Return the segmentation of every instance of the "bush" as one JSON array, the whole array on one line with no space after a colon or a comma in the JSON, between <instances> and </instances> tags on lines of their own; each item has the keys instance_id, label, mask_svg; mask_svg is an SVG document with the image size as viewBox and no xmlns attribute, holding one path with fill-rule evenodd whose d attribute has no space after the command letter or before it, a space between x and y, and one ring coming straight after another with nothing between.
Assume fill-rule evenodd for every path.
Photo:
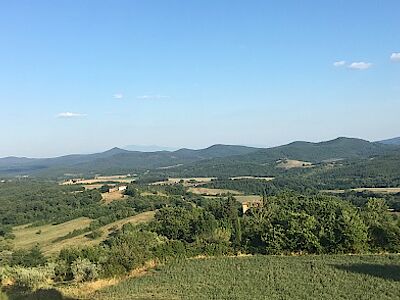
<instances>
[{"instance_id":1,"label":"bush","mask_svg":"<svg viewBox=\"0 0 400 300\"><path fill-rule=\"evenodd\" d=\"M94 240L100 238L102 236L103 232L101 230L98 229L94 230L90 233L85 236L87 237Z\"/></svg>"},{"instance_id":2,"label":"bush","mask_svg":"<svg viewBox=\"0 0 400 300\"><path fill-rule=\"evenodd\" d=\"M47 285L54 277L54 265L49 265L45 267L30 267L28 268L17 266L10 269L10 276L14 281L16 285L22 287L26 288L30 290L35 290L39 288Z\"/></svg>"},{"instance_id":3,"label":"bush","mask_svg":"<svg viewBox=\"0 0 400 300\"><path fill-rule=\"evenodd\" d=\"M114 237L111 238L105 242L109 248L107 261L104 264L105 275L110 276L121 275L132 270L133 269L142 266L148 261L154 258L154 249L160 242L157 234L145 231L135 231L137 230L129 232L121 232Z\"/></svg>"},{"instance_id":4,"label":"bush","mask_svg":"<svg viewBox=\"0 0 400 300\"><path fill-rule=\"evenodd\" d=\"M8 300L8 298L6 294L4 294L1 290L0 293L0 300Z\"/></svg>"},{"instance_id":5,"label":"bush","mask_svg":"<svg viewBox=\"0 0 400 300\"><path fill-rule=\"evenodd\" d=\"M18 266L31 267L44 266L47 262L47 260L43 254L38 246L35 246L29 250L23 250L25 249L18 250L13 253L12 254L10 262L11 267L12 266Z\"/></svg>"},{"instance_id":6,"label":"bush","mask_svg":"<svg viewBox=\"0 0 400 300\"><path fill-rule=\"evenodd\" d=\"M94 263L91 262L87 259L83 259L79 258L73 262L71 268L73 275L73 277L74 281L79 282L93 281L99 277L100 267Z\"/></svg>"},{"instance_id":7,"label":"bush","mask_svg":"<svg viewBox=\"0 0 400 300\"><path fill-rule=\"evenodd\" d=\"M154 252L156 257L159 259L164 261L170 258L183 258L189 255L188 254L188 253L186 245L184 242L177 240L171 240L173 241L168 241L159 245L156 247Z\"/></svg>"}]
</instances>

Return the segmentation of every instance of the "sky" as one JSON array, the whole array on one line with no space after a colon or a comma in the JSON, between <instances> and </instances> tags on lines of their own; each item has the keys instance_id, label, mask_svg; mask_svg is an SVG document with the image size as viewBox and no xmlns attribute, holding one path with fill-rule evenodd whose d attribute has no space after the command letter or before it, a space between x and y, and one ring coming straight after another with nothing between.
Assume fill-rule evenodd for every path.
<instances>
[{"instance_id":1,"label":"sky","mask_svg":"<svg viewBox=\"0 0 400 300\"><path fill-rule=\"evenodd\" d=\"M89 153L126 145L158 145L175 148L200 148L219 143L264 146L274 146L298 140L317 141L333 139L339 136L358 137L373 141L400 135L400 0L328 1L300 1L172 0L36 1L5 1L0 1L0 156L48 157L73 153Z\"/></svg>"}]
</instances>

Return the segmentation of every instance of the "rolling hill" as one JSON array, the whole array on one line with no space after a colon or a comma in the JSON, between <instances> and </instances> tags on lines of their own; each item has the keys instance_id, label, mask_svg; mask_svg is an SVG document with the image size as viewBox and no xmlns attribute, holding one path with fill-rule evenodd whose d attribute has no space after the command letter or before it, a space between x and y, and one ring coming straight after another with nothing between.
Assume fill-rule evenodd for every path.
<instances>
[{"instance_id":1,"label":"rolling hill","mask_svg":"<svg viewBox=\"0 0 400 300\"><path fill-rule=\"evenodd\" d=\"M265 174L267 169L275 166L278 160L286 159L297 160L314 163L353 159L363 159L400 152L400 145L391 145L359 139L341 137L330 141L315 143L300 141L281 146L270 148L257 148L242 146L217 144L204 149L194 150L185 148L175 151L162 151L150 152L130 151L118 148L114 148L104 152L86 155L69 155L60 157L43 159L13 158L6 158L0 159L0 175L11 175L28 174L46 176L62 176L67 173L85 175L141 172L147 170L167 170L167 174L215 175L224 170L231 175L260 175Z\"/></svg>"},{"instance_id":2,"label":"rolling hill","mask_svg":"<svg viewBox=\"0 0 400 300\"><path fill-rule=\"evenodd\" d=\"M382 144L393 145L400 145L400 137L398 137L394 138L380 141L378 142Z\"/></svg>"},{"instance_id":3,"label":"rolling hill","mask_svg":"<svg viewBox=\"0 0 400 300\"><path fill-rule=\"evenodd\" d=\"M75 173L90 174L99 173L132 172L133 170L154 169L164 167L169 167L198 161L207 159L218 158L235 155L249 154L260 149L245 146L223 145L215 145L207 148L198 150L186 149L182 149L175 151L162 151L150 152L130 151L118 148L114 148L101 153L82 155L77 154L51 158L40 159L18 158L9 157L0 159L0 174L5 175L18 175L22 174L43 175L59 176L65 173Z\"/></svg>"}]
</instances>

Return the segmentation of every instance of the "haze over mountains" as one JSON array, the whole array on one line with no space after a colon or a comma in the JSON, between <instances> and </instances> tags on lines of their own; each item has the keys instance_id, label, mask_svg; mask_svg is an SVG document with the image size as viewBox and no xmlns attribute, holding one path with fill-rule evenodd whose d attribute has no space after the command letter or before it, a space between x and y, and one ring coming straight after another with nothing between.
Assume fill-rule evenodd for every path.
<instances>
[{"instance_id":1,"label":"haze over mountains","mask_svg":"<svg viewBox=\"0 0 400 300\"><path fill-rule=\"evenodd\" d=\"M0 159L0 175L16 175L27 174L31 175L52 174L60 175L67 173L98 173L129 172L150 169L168 169L181 168L185 166L191 167L195 164L200 166L218 164L228 165L235 164L250 164L256 166L260 166L283 159L289 159L305 161L316 163L332 160L361 159L382 155L387 155L400 152L399 138L380 142L371 142L360 139L341 137L333 140L316 143L299 141L281 146L269 148L259 148L235 145L214 145L204 149L194 150L185 148L174 151L158 151L150 152L130 151L118 148L114 148L100 153L80 155L81 154L70 155L53 158L36 159L26 158L8 157Z\"/></svg>"},{"instance_id":2,"label":"haze over mountains","mask_svg":"<svg viewBox=\"0 0 400 300\"><path fill-rule=\"evenodd\" d=\"M400 145L400 137L396 137L396 138L389 139L380 141L378 142L380 143L392 145Z\"/></svg>"}]
</instances>

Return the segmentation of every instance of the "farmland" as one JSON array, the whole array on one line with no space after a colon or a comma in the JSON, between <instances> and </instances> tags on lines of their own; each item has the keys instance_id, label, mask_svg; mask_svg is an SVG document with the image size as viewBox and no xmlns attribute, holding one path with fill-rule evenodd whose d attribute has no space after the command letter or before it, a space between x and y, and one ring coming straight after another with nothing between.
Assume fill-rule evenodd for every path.
<instances>
[{"instance_id":1,"label":"farmland","mask_svg":"<svg viewBox=\"0 0 400 300\"><path fill-rule=\"evenodd\" d=\"M162 266L142 277L129 279L117 285L103 290L94 295L96 299L240 299L376 299L400 299L400 258L397 254L390 256L309 256L297 257L263 256L233 257L194 259L179 261Z\"/></svg>"}]
</instances>

